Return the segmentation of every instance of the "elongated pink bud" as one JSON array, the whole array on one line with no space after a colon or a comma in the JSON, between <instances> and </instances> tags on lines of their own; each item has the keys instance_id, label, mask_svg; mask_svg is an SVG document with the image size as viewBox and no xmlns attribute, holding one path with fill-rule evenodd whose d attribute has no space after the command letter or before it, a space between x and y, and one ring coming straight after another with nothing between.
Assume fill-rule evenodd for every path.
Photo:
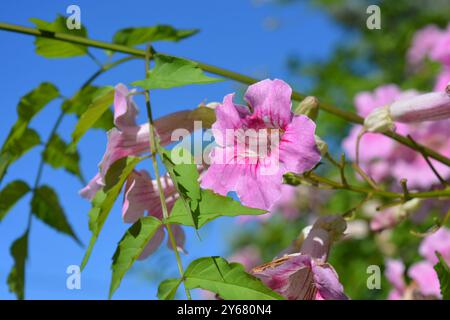
<instances>
[{"instance_id":1,"label":"elongated pink bud","mask_svg":"<svg viewBox=\"0 0 450 320\"><path fill-rule=\"evenodd\" d=\"M389 105L380 107L374 110L365 118L364 123L365 130L371 132L386 132L392 130L394 127L394 122L409 123L441 120L450 118L450 82L444 92L433 92L396 101Z\"/></svg>"},{"instance_id":2,"label":"elongated pink bud","mask_svg":"<svg viewBox=\"0 0 450 320\"><path fill-rule=\"evenodd\" d=\"M390 107L390 111L393 121L408 123L413 122L432 121L450 118L450 86L447 86L446 92L434 92L414 97L410 99L402 100L394 102Z\"/></svg>"}]
</instances>

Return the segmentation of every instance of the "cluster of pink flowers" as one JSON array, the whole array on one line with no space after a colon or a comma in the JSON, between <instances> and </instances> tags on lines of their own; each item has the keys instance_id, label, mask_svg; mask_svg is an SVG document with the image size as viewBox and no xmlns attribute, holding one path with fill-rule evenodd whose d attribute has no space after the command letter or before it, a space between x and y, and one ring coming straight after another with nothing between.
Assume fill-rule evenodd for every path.
<instances>
[{"instance_id":1,"label":"cluster of pink flowers","mask_svg":"<svg viewBox=\"0 0 450 320\"><path fill-rule=\"evenodd\" d=\"M441 298L440 285L434 266L438 261L435 251L440 253L447 264L450 264L450 230L443 228L425 238L422 242L419 248L420 255L425 259L410 266L407 273L412 282L407 286L404 276L405 270L405 266L401 260L387 260L385 274L388 280L392 284L393 289L390 293L388 298L392 300L409 299L437 299Z\"/></svg>"},{"instance_id":2,"label":"cluster of pink flowers","mask_svg":"<svg viewBox=\"0 0 450 320\"><path fill-rule=\"evenodd\" d=\"M114 121L115 127L108 132L108 138L106 150L102 160L99 165L99 173L94 176L85 188L80 190L80 194L91 201L95 195L104 185L104 178L110 166L117 160L130 156L138 156L150 152L149 137L149 123L141 125L136 124L138 109L133 100L132 93L122 84L115 86L114 107ZM146 214L162 219L162 209L156 180L152 180L150 174L144 170L134 170L127 178L122 209L122 215L124 223L133 223ZM184 128L191 133L193 126L192 121L188 119L189 110L172 113L155 121L155 127L162 146L170 143L172 132L177 129ZM167 201L166 205L169 211L172 207L178 195L169 177L166 175L161 177L161 181ZM141 254L140 259L146 258L158 248L164 239L165 235L164 228L160 227ZM182 228L178 225L172 225L171 228L177 244L177 250L184 251L185 236ZM169 240L167 245L172 248Z\"/></svg>"}]
</instances>

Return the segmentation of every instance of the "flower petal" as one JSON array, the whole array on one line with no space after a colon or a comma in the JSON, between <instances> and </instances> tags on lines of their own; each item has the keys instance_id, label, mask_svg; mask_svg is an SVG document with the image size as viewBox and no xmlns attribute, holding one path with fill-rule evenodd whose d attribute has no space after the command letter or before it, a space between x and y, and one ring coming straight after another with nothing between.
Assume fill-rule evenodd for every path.
<instances>
[{"instance_id":1,"label":"flower petal","mask_svg":"<svg viewBox=\"0 0 450 320\"><path fill-rule=\"evenodd\" d=\"M97 173L88 183L84 188L79 191L79 194L84 198L89 199L87 200L92 200L97 192L98 191L104 186L103 180L99 173Z\"/></svg>"},{"instance_id":2,"label":"flower petal","mask_svg":"<svg viewBox=\"0 0 450 320\"><path fill-rule=\"evenodd\" d=\"M127 87L123 84L119 84L115 86L114 105L114 123L116 127L122 130L127 127L131 127L136 126L136 118L138 111L137 107L132 98L129 94L130 93Z\"/></svg>"},{"instance_id":3,"label":"flower petal","mask_svg":"<svg viewBox=\"0 0 450 320\"><path fill-rule=\"evenodd\" d=\"M276 79L273 80L267 79L249 86L245 94L244 98L249 104L253 110L253 115L263 121L268 127L277 128L283 128L291 122L292 115L291 108L291 98L292 90L290 86L282 80Z\"/></svg>"},{"instance_id":4,"label":"flower petal","mask_svg":"<svg viewBox=\"0 0 450 320\"><path fill-rule=\"evenodd\" d=\"M315 123L307 117L301 115L293 118L291 123L286 126L284 134L282 134L280 143L279 144L279 154L280 160L285 166L287 171L292 171L296 173L302 173L313 168L321 159L320 153L316 145L314 134L315 132Z\"/></svg>"},{"instance_id":5,"label":"flower petal","mask_svg":"<svg viewBox=\"0 0 450 320\"><path fill-rule=\"evenodd\" d=\"M342 285L339 281L338 276L336 272L332 266L328 264L321 265L313 265L314 278L314 282L321 297L326 300L348 300L348 297L344 294L344 290Z\"/></svg>"}]
</instances>

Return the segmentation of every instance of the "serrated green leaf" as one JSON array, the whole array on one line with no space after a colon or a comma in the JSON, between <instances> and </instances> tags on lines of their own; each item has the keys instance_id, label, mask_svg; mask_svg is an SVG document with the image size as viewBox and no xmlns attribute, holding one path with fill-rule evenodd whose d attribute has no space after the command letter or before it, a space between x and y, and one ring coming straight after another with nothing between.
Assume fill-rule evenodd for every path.
<instances>
[{"instance_id":1,"label":"serrated green leaf","mask_svg":"<svg viewBox=\"0 0 450 320\"><path fill-rule=\"evenodd\" d=\"M113 258L113 262L111 267L112 271L112 276L109 295L110 299L120 285L122 279L126 273L131 267L135 261L140 255L157 230L162 226L161 221L156 218L151 216L141 218L130 227L120 241L114 254Z\"/></svg>"},{"instance_id":2,"label":"serrated green leaf","mask_svg":"<svg viewBox=\"0 0 450 320\"><path fill-rule=\"evenodd\" d=\"M184 208L184 211L190 219L192 225L197 229L199 228L198 217L198 203L201 197L201 191L199 181L199 175L198 170L189 152L182 148L177 148L171 151L161 148L160 149L160 153L162 156L162 160L174 184L174 185L180 196L180 201ZM177 152L181 159L189 158L190 159L189 163L177 163L172 158L176 153Z\"/></svg>"},{"instance_id":3,"label":"serrated green leaf","mask_svg":"<svg viewBox=\"0 0 450 320\"><path fill-rule=\"evenodd\" d=\"M440 284L441 295L442 295L443 300L450 300L450 268L446 263L442 256L439 252L435 252L439 260L437 264L434 267L438 276Z\"/></svg>"},{"instance_id":4,"label":"serrated green leaf","mask_svg":"<svg viewBox=\"0 0 450 320\"><path fill-rule=\"evenodd\" d=\"M189 289L201 288L215 293L225 300L284 300L284 298L264 285L261 280L245 272L243 265L236 263L229 263L224 259L220 257L207 257L198 259L192 262L186 270L184 276L184 284Z\"/></svg>"},{"instance_id":5,"label":"serrated green leaf","mask_svg":"<svg viewBox=\"0 0 450 320\"><path fill-rule=\"evenodd\" d=\"M29 92L20 99L17 108L18 119L10 131L5 143L2 148L2 153L8 150L8 148L14 147L18 140L21 140L27 128L29 123L35 115L43 109L46 105L59 96L59 91L53 84L46 82L42 83L36 88Z\"/></svg>"},{"instance_id":6,"label":"serrated green leaf","mask_svg":"<svg viewBox=\"0 0 450 320\"><path fill-rule=\"evenodd\" d=\"M36 37L35 41L36 53L47 58L65 58L84 55L88 50L86 46L81 45L68 42L41 37ZM66 22L66 18L62 16L58 16L53 22L49 22L35 18L31 18L30 21L34 23L37 29L50 32L63 33L81 37L86 37L87 33L86 29L83 25L80 29L75 29L71 30L67 28Z\"/></svg>"},{"instance_id":7,"label":"serrated green leaf","mask_svg":"<svg viewBox=\"0 0 450 320\"><path fill-rule=\"evenodd\" d=\"M81 116L72 134L72 147L77 144L80 139L89 129L93 127L96 122L100 119L109 108L112 104L114 99L114 89L108 86L108 90L105 90L92 101L88 108Z\"/></svg>"},{"instance_id":8,"label":"serrated green leaf","mask_svg":"<svg viewBox=\"0 0 450 320\"><path fill-rule=\"evenodd\" d=\"M99 234L114 204L114 203L118 196L127 177L138 163L142 160L142 158L132 157L126 157L118 160L112 164L107 173L105 179L105 187L97 192L92 202L92 206L89 212L89 229L91 230L92 234L89 245L83 258L81 265L81 269L84 269L88 261Z\"/></svg>"},{"instance_id":9,"label":"serrated green leaf","mask_svg":"<svg viewBox=\"0 0 450 320\"><path fill-rule=\"evenodd\" d=\"M30 188L27 183L21 180L15 180L6 185L0 192L0 222L8 212L22 197L30 191Z\"/></svg>"},{"instance_id":10,"label":"serrated green leaf","mask_svg":"<svg viewBox=\"0 0 450 320\"><path fill-rule=\"evenodd\" d=\"M0 182L6 173L9 166L27 152L35 146L41 143L38 133L34 130L26 127L21 136L14 139L15 143L10 142L4 145L2 152L0 154Z\"/></svg>"},{"instance_id":11,"label":"serrated green leaf","mask_svg":"<svg viewBox=\"0 0 450 320\"><path fill-rule=\"evenodd\" d=\"M21 98L17 107L18 119L11 129L7 137L5 142L0 151L0 180L2 179L8 168L12 163L18 159L29 150L40 143L39 135L32 129L28 128L29 123L36 114L43 109L46 105L59 96L59 91L52 83L44 82Z\"/></svg>"},{"instance_id":12,"label":"serrated green leaf","mask_svg":"<svg viewBox=\"0 0 450 320\"><path fill-rule=\"evenodd\" d=\"M150 27L138 27L121 29L114 34L113 41L114 43L127 46L134 46L146 43L160 41L178 41L191 36L198 33L199 29L176 29L171 26L167 25L157 25Z\"/></svg>"},{"instance_id":13,"label":"serrated green leaf","mask_svg":"<svg viewBox=\"0 0 450 320\"><path fill-rule=\"evenodd\" d=\"M159 300L173 300L176 294L178 288L182 281L179 279L167 279L163 281L162 281L159 286L157 295Z\"/></svg>"},{"instance_id":14,"label":"serrated green leaf","mask_svg":"<svg viewBox=\"0 0 450 320\"><path fill-rule=\"evenodd\" d=\"M50 139L43 153L43 160L54 168L62 168L78 177L82 180L81 170L79 164L79 156L78 151L68 150L68 146L64 140L62 140L60 136L55 133Z\"/></svg>"},{"instance_id":15,"label":"serrated green leaf","mask_svg":"<svg viewBox=\"0 0 450 320\"><path fill-rule=\"evenodd\" d=\"M133 82L132 85L141 87L146 90L155 89L165 89L194 84L206 84L219 82L224 79L210 77L205 75L198 65L198 64L192 61L176 57L160 54L156 54L154 57L155 63L155 67L151 70L148 78L146 79Z\"/></svg>"},{"instance_id":16,"label":"serrated green leaf","mask_svg":"<svg viewBox=\"0 0 450 320\"><path fill-rule=\"evenodd\" d=\"M210 190L201 190L201 199L200 197L198 208L195 215L198 222L198 228L215 219L222 216L234 217L241 215L260 215L266 213L267 211L255 208L247 207L229 197L220 195L215 193ZM189 212L187 212L181 199L179 199L175 202L167 222L180 224L188 226L194 226Z\"/></svg>"},{"instance_id":17,"label":"serrated green leaf","mask_svg":"<svg viewBox=\"0 0 450 320\"><path fill-rule=\"evenodd\" d=\"M58 197L55 191L50 187L44 184L35 190L34 195L32 199L31 204L32 213L38 218L46 224L52 228L58 231L68 235L72 237L76 242L81 243L79 239L74 232L67 219L63 209L60 204Z\"/></svg>"},{"instance_id":18,"label":"serrated green leaf","mask_svg":"<svg viewBox=\"0 0 450 320\"><path fill-rule=\"evenodd\" d=\"M25 288L25 266L28 253L28 231L27 231L11 245L10 252L14 260L14 264L8 276L7 281L9 287L9 291L15 294L17 298L23 300L25 297L24 286Z\"/></svg>"},{"instance_id":19,"label":"serrated green leaf","mask_svg":"<svg viewBox=\"0 0 450 320\"><path fill-rule=\"evenodd\" d=\"M65 112L71 114L75 114L78 118L82 116L86 111L93 101L107 92L112 88L108 86L100 87L89 85L79 90L73 97L64 101L62 108ZM96 128L106 130L110 130L113 126L113 113L111 109L107 109L105 113L92 125L92 128Z\"/></svg>"}]
</instances>

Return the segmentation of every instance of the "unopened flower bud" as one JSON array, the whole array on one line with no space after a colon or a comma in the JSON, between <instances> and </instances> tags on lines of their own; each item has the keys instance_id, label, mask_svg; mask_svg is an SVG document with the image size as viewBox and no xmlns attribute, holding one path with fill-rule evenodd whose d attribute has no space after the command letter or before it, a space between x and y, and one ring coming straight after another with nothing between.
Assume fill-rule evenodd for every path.
<instances>
[{"instance_id":1,"label":"unopened flower bud","mask_svg":"<svg viewBox=\"0 0 450 320\"><path fill-rule=\"evenodd\" d=\"M392 118L396 121L406 123L441 120L450 117L450 85L448 85L445 92L434 92L418 96L408 99L401 100L394 102L391 106L390 111Z\"/></svg>"},{"instance_id":2,"label":"unopened flower bud","mask_svg":"<svg viewBox=\"0 0 450 320\"><path fill-rule=\"evenodd\" d=\"M311 119L314 120L317 118L319 109L319 101L316 97L312 96L309 96L304 99L294 108L293 112L297 115L305 115Z\"/></svg>"},{"instance_id":3,"label":"unopened flower bud","mask_svg":"<svg viewBox=\"0 0 450 320\"><path fill-rule=\"evenodd\" d=\"M325 156L328 152L328 144L318 136L316 134L315 136L315 142L318 149L321 155L321 156Z\"/></svg>"},{"instance_id":4,"label":"unopened flower bud","mask_svg":"<svg viewBox=\"0 0 450 320\"><path fill-rule=\"evenodd\" d=\"M303 254L307 254L314 258L326 262L330 247L334 241L338 240L343 234L347 226L345 220L340 216L324 216L319 218L310 229L304 229L306 236L302 244L300 251Z\"/></svg>"},{"instance_id":5,"label":"unopened flower bud","mask_svg":"<svg viewBox=\"0 0 450 320\"><path fill-rule=\"evenodd\" d=\"M364 127L369 132L386 132L394 129L394 121L404 123L409 123L440 120L450 118L450 82L444 92L433 92L406 99L399 100L394 102L390 105L375 109L364 119Z\"/></svg>"}]
</instances>

